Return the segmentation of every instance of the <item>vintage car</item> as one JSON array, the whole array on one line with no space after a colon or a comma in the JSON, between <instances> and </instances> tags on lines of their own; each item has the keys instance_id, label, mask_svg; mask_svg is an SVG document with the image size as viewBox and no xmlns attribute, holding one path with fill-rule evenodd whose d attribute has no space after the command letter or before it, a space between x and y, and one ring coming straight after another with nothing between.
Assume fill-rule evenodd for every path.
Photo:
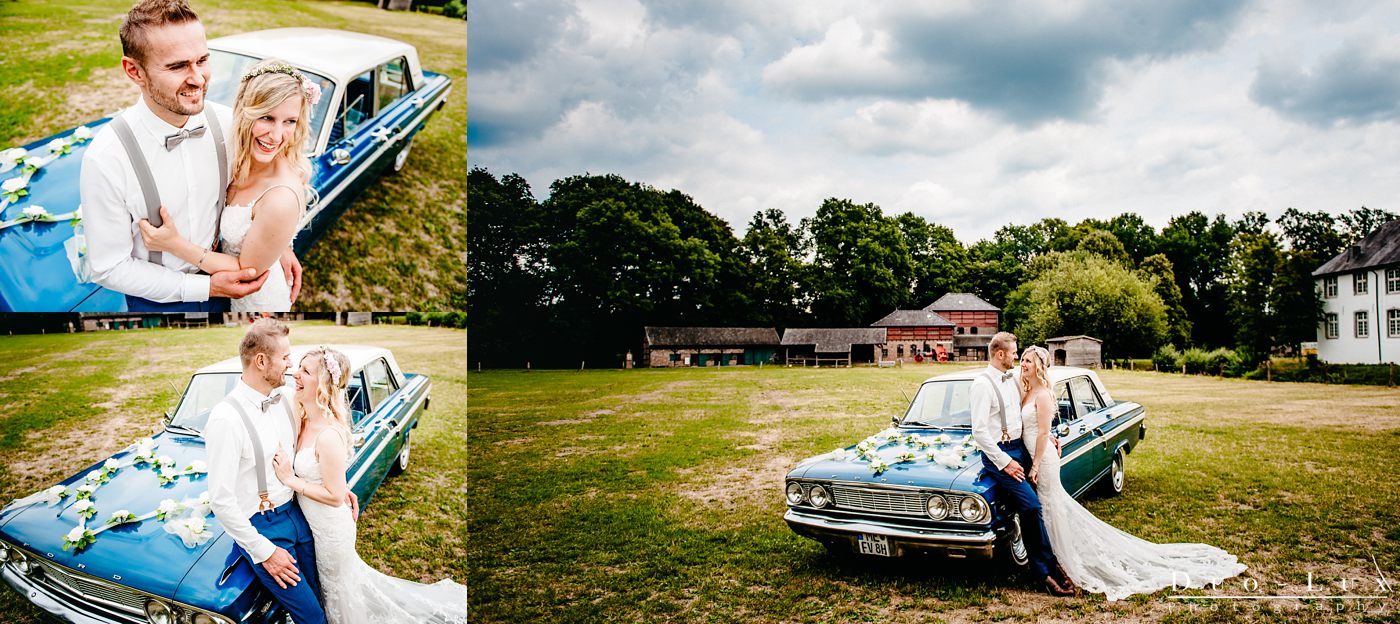
<instances>
[{"instance_id":1,"label":"vintage car","mask_svg":"<svg viewBox=\"0 0 1400 624\"><path fill-rule=\"evenodd\" d=\"M61 620L80 623L225 624L234 622L283 623L285 612L257 580L250 563L239 557L234 545L207 507L206 445L200 433L213 406L222 401L241 375L237 357L198 370L191 378L174 412L166 414L164 431L138 442L51 488L13 502L0 510L0 576L24 598ZM336 346L350 358L353 374L348 384L355 451L346 473L348 484L366 506L385 478L408 468L411 434L430 401L431 381L424 375L402 373L390 351L366 346ZM294 364L308 348L293 348Z\"/></svg>"},{"instance_id":2,"label":"vintage car","mask_svg":"<svg viewBox=\"0 0 1400 624\"><path fill-rule=\"evenodd\" d=\"M334 223L358 194L387 170L403 168L414 139L429 117L443 106L452 87L450 77L421 69L415 47L395 40L358 33L316 28L284 28L239 34L208 41L212 74L206 100L232 106L242 73L259 60L272 57L287 60L320 86L323 94L312 114L309 151L314 170L311 182L319 198L308 211L294 244L297 254L305 253ZM79 259L87 250L80 219L78 181L82 155L96 131L112 119L108 117L19 148L0 150L0 304L0 311L125 311L125 297L91 282ZM113 102L115 108L132 104Z\"/></svg>"},{"instance_id":3,"label":"vintage car","mask_svg":"<svg viewBox=\"0 0 1400 624\"><path fill-rule=\"evenodd\" d=\"M819 541L833 554L890 557L935 553L954 558L1000 558L1014 565L1026 565L1028 558L1017 519L998 493L971 438L970 393L975 378L983 369L937 376L924 382L903 416L892 419L892 426L858 444L801 461L785 478L787 509L784 518L795 533ZM1061 476L1066 489L1077 498L1097 484L1113 495L1125 487L1125 458L1146 435L1145 409L1137 403L1114 400L1093 370L1060 366L1049 370L1058 409L1053 426L1062 444Z\"/></svg>"}]
</instances>

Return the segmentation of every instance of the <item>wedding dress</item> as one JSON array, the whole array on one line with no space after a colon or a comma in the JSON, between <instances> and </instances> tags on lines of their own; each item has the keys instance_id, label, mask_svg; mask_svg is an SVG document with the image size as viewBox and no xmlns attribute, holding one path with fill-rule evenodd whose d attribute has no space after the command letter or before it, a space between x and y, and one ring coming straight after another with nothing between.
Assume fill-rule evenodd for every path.
<instances>
[{"instance_id":1,"label":"wedding dress","mask_svg":"<svg viewBox=\"0 0 1400 624\"><path fill-rule=\"evenodd\" d=\"M1239 564L1235 556L1211 545L1190 543L1155 544L1121 531L1097 518L1070 496L1060 481L1060 456L1052 445L1038 468L1038 481L1035 486L1042 505L1042 516L1055 556L1071 579L1086 591L1105 594L1110 602L1136 594L1146 594L1171 586L1199 588L1208 584L1217 584L1244 571L1246 566ZM1023 407L1023 442L1033 458L1036 451L1038 426L1034 401Z\"/></svg>"},{"instance_id":2,"label":"wedding dress","mask_svg":"<svg viewBox=\"0 0 1400 624\"><path fill-rule=\"evenodd\" d=\"M432 584L423 584L382 574L362 561L355 550L356 525L346 504L331 507L300 494L297 501L311 528L314 539L322 602L328 624L465 624L467 620L467 588L448 579ZM294 474L311 483L323 485L314 443L294 454Z\"/></svg>"},{"instance_id":3,"label":"wedding dress","mask_svg":"<svg viewBox=\"0 0 1400 624\"><path fill-rule=\"evenodd\" d=\"M247 296L230 300L230 312L288 312L291 306L291 290L283 273L280 261L275 260L269 269L269 275L259 290ZM221 252L238 257L241 253L241 247L252 226L254 205L269 191L280 186L291 188L285 185L276 185L266 189L251 202L245 205L227 205L223 211L220 224Z\"/></svg>"}]
</instances>

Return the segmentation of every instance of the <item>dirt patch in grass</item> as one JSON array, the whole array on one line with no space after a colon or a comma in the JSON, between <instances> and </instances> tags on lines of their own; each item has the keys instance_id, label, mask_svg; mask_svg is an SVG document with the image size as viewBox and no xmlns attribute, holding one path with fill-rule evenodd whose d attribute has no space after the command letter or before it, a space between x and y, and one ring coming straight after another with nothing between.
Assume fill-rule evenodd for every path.
<instances>
[{"instance_id":1,"label":"dirt patch in grass","mask_svg":"<svg viewBox=\"0 0 1400 624\"><path fill-rule=\"evenodd\" d=\"M23 452L10 456L5 466L21 492L47 486L76 472L80 469L125 448L137 438L152 435L160 430L157 424L129 413L117 413L105 418L84 420L68 430L59 432L51 429L40 432L27 432Z\"/></svg>"},{"instance_id":2,"label":"dirt patch in grass","mask_svg":"<svg viewBox=\"0 0 1400 624\"><path fill-rule=\"evenodd\" d=\"M551 426L577 424L586 424L595 421L591 418L585 419L562 419L538 422L539 425Z\"/></svg>"}]
</instances>

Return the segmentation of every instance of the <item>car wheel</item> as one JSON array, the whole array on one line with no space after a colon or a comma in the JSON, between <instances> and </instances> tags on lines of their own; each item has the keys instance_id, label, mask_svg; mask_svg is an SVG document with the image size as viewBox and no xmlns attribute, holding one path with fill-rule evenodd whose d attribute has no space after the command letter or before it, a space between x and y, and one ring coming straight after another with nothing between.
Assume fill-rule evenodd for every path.
<instances>
[{"instance_id":1,"label":"car wheel","mask_svg":"<svg viewBox=\"0 0 1400 624\"><path fill-rule=\"evenodd\" d=\"M1121 447L1115 454L1110 471L1105 481L1105 493L1116 496L1122 492L1124 488L1126 479L1125 468L1125 452Z\"/></svg>"},{"instance_id":2,"label":"car wheel","mask_svg":"<svg viewBox=\"0 0 1400 624\"><path fill-rule=\"evenodd\" d=\"M411 433L405 437L404 445L390 470L391 475L396 475L401 474L408 468L410 456L411 444Z\"/></svg>"},{"instance_id":3,"label":"car wheel","mask_svg":"<svg viewBox=\"0 0 1400 624\"><path fill-rule=\"evenodd\" d=\"M413 138L410 138L404 145L402 149L395 155L393 163L393 171L398 172L402 170L405 165L413 143Z\"/></svg>"},{"instance_id":4,"label":"car wheel","mask_svg":"<svg viewBox=\"0 0 1400 624\"><path fill-rule=\"evenodd\" d=\"M999 558L1007 564L1013 567L1025 567L1029 562L1029 554L1023 538L1018 515L1012 513L1012 528L1010 536L999 546Z\"/></svg>"}]
</instances>

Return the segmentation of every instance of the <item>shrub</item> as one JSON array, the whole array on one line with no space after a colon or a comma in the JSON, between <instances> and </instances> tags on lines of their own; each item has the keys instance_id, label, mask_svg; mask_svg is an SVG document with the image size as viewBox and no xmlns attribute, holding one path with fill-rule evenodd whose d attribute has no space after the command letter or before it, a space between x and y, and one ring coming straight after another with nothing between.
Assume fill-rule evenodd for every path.
<instances>
[{"instance_id":1,"label":"shrub","mask_svg":"<svg viewBox=\"0 0 1400 624\"><path fill-rule=\"evenodd\" d=\"M450 18L465 18L467 11L461 0L450 0L442 6L442 16Z\"/></svg>"},{"instance_id":2,"label":"shrub","mask_svg":"<svg viewBox=\"0 0 1400 624\"><path fill-rule=\"evenodd\" d=\"M1181 368L1181 360L1182 354L1170 343L1159 348L1154 354L1151 361L1158 371L1167 372L1179 371Z\"/></svg>"}]
</instances>

